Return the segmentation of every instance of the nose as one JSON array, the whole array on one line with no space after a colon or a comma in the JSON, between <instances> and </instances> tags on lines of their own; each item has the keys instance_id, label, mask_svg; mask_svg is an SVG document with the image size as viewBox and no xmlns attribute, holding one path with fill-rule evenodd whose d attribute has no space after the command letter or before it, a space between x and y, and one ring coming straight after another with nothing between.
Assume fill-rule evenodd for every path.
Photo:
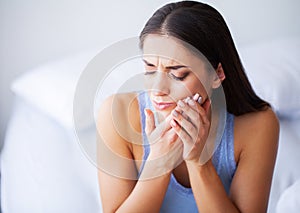
<instances>
[{"instance_id":1,"label":"nose","mask_svg":"<svg viewBox=\"0 0 300 213\"><path fill-rule=\"evenodd\" d=\"M162 72L158 72L156 78L153 79L152 89L152 93L157 96L168 95L170 93L169 86L168 78L166 73Z\"/></svg>"}]
</instances>

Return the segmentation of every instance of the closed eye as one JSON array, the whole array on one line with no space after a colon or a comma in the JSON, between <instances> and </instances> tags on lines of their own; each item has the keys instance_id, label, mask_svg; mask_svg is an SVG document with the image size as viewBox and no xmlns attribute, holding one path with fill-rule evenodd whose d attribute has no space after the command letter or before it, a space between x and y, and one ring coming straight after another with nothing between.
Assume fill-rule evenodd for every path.
<instances>
[{"instance_id":1,"label":"closed eye","mask_svg":"<svg viewBox=\"0 0 300 213\"><path fill-rule=\"evenodd\" d=\"M179 81L183 81L189 74L189 72L186 72L182 74L178 75L173 74L172 71L173 70L177 73L176 69L177 70L178 70L182 68L188 68L188 66L182 65L177 65L173 66L167 66L166 69L170 71L168 72L167 72L169 77L175 80ZM157 67L153 64L150 63L144 59L143 60L144 64L145 62L145 71L144 75L151 75L157 72Z\"/></svg>"},{"instance_id":2,"label":"closed eye","mask_svg":"<svg viewBox=\"0 0 300 213\"><path fill-rule=\"evenodd\" d=\"M157 71L147 71L143 74L146 75L150 75L155 73Z\"/></svg>"},{"instance_id":3,"label":"closed eye","mask_svg":"<svg viewBox=\"0 0 300 213\"><path fill-rule=\"evenodd\" d=\"M182 76L177 76L172 73L169 73L169 76L175 80L179 81L183 81L189 74L188 72L186 73Z\"/></svg>"}]
</instances>

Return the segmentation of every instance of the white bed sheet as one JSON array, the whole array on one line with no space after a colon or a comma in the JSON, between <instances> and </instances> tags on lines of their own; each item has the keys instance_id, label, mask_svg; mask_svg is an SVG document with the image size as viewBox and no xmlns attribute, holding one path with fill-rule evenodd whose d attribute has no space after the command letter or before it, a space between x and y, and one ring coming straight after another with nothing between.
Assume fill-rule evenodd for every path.
<instances>
[{"instance_id":1,"label":"white bed sheet","mask_svg":"<svg viewBox=\"0 0 300 213\"><path fill-rule=\"evenodd\" d=\"M91 164L83 153L79 145L73 132L63 128L53 119L47 116L23 101L17 98L11 119L8 128L4 147L2 152L1 163L1 203L3 212L14 213L54 213L64 213L68 212L77 213L87 212L92 213L101 212L101 206L97 180L97 169ZM93 138L92 133L88 134Z\"/></svg>"},{"instance_id":2,"label":"white bed sheet","mask_svg":"<svg viewBox=\"0 0 300 213\"><path fill-rule=\"evenodd\" d=\"M277 204L276 211L276 213L299 213L300 205L300 179L293 184L293 185L286 189L282 195L281 196Z\"/></svg>"},{"instance_id":3,"label":"white bed sheet","mask_svg":"<svg viewBox=\"0 0 300 213\"><path fill-rule=\"evenodd\" d=\"M298 180L300 180L300 171L299 167L300 157L300 120L280 120L280 132L279 145L276 163L274 172L272 185L269 203L268 213L276 213L276 207L280 198L287 188L294 184Z\"/></svg>"}]
</instances>

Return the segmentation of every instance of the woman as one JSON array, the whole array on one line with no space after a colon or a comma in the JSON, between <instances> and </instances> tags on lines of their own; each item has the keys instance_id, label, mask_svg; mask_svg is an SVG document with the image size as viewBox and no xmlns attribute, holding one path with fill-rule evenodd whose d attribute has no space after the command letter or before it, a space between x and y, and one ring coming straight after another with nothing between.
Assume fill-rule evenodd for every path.
<instances>
[{"instance_id":1,"label":"woman","mask_svg":"<svg viewBox=\"0 0 300 213\"><path fill-rule=\"evenodd\" d=\"M140 35L140 44L144 57L147 92L143 93L118 94L107 99L100 108L98 127L101 137L109 149L124 159L134 160L133 166L125 162L119 169L137 174L137 179L115 177L99 169L99 185L104 212L254 212L266 212L278 144L279 123L269 104L258 97L252 89L246 76L228 28L223 18L213 7L197 2L185 1L168 4L156 11L146 24ZM211 106L214 94L220 87L224 90L227 112L225 128L221 142L211 158L199 163L202 151L209 137L213 110ZM188 45L194 47L206 57L214 71L210 70L205 62ZM137 132L142 134L141 138L137 137ZM159 113L160 117L154 114L154 110Z\"/></svg>"}]
</instances>

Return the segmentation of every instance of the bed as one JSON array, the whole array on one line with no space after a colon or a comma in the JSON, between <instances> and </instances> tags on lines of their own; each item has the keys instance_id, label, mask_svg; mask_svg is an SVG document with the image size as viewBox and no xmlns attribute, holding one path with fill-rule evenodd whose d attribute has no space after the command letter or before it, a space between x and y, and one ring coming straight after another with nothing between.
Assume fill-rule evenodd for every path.
<instances>
[{"instance_id":1,"label":"bed","mask_svg":"<svg viewBox=\"0 0 300 213\"><path fill-rule=\"evenodd\" d=\"M4 146L1 155L1 201L2 211L11 213L60 212L79 212L102 212L97 180L97 169L86 154L79 143L73 128L72 111L73 98L76 84L81 72L97 52L95 49L84 52L44 64L25 73L14 81L11 88L15 95L13 111L7 130ZM271 103L279 118L281 128L278 155L273 179L268 212L296 212L300 207L300 199L298 195L300 190L300 171L299 167L300 157L300 86L299 82L300 76L300 38L284 38L242 46L238 48L247 73L256 92L263 98ZM81 129L87 140L95 141L95 131L92 124L93 120L86 120L84 114L82 114L83 123ZM105 94L114 93L114 87Z\"/></svg>"}]
</instances>

